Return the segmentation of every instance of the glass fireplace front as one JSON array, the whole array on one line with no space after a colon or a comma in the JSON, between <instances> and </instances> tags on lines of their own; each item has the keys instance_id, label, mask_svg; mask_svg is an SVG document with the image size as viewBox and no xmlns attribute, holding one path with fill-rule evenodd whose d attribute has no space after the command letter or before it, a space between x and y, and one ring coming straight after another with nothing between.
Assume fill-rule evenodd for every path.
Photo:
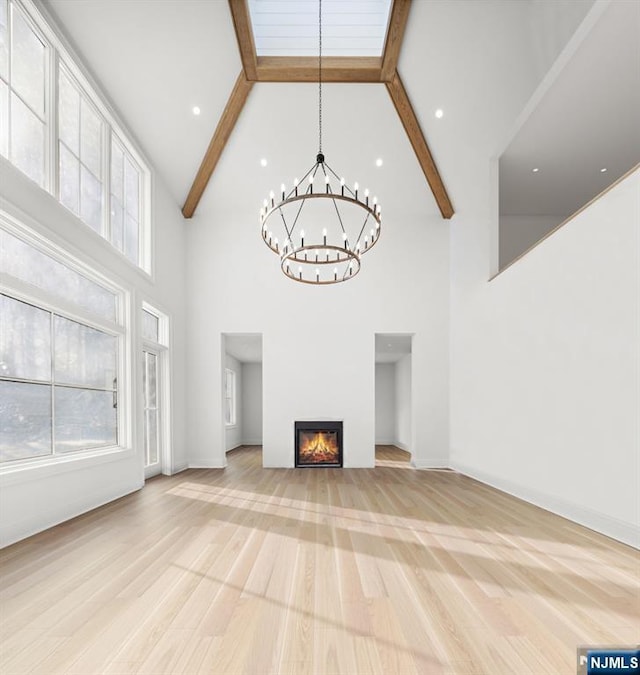
<instances>
[{"instance_id":1,"label":"glass fireplace front","mask_svg":"<svg viewBox=\"0 0 640 675\"><path fill-rule=\"evenodd\" d=\"M295 467L342 467L343 463L342 440L342 422L312 421L295 421Z\"/></svg>"}]
</instances>

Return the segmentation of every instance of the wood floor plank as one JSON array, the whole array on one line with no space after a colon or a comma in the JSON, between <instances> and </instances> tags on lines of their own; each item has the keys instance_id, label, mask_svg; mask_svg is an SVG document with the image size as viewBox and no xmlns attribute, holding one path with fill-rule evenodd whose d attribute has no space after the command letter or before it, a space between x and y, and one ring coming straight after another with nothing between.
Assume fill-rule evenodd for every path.
<instances>
[{"instance_id":1,"label":"wood floor plank","mask_svg":"<svg viewBox=\"0 0 640 675\"><path fill-rule=\"evenodd\" d=\"M260 447L243 447L229 453L226 470L193 470L148 481L145 489L0 551L0 674L33 673L75 675L234 675L424 674L433 675L562 675L574 672L577 645L640 642L640 552L452 471L415 471L409 453L385 445L377 450L376 469L262 469Z\"/></svg>"}]
</instances>

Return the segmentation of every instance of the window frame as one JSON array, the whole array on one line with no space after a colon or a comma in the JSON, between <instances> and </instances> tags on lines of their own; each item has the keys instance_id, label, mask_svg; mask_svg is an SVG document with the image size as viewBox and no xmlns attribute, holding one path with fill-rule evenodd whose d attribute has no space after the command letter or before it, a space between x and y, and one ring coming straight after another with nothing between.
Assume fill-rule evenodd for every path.
<instances>
[{"instance_id":1,"label":"window frame","mask_svg":"<svg viewBox=\"0 0 640 675\"><path fill-rule=\"evenodd\" d=\"M225 428L233 428L237 426L237 373L232 369L225 366L224 396L225 402ZM230 401L230 413L231 420L227 423L227 408L226 401ZM229 380L231 383L231 394L229 394Z\"/></svg>"},{"instance_id":2,"label":"window frame","mask_svg":"<svg viewBox=\"0 0 640 675\"><path fill-rule=\"evenodd\" d=\"M132 448L132 416L130 407L131 395L129 331L126 308L129 303L128 292L88 265L80 261L69 253L17 221L4 211L0 211L0 228L22 240L30 246L53 258L73 271L105 288L116 296L116 316L114 321L95 315L67 300L60 299L49 292L4 272L0 272L0 293L14 299L50 313L53 317L58 316L97 330L116 338L117 352L116 375L118 383L116 389L117 400L116 413L116 444L112 445L87 448L56 454L52 436L52 446L50 454L0 462L0 475L18 470L54 465L72 460L122 452ZM53 397L56 385L53 373L50 383L37 382L51 387ZM25 378L3 377L3 381L29 382ZM89 387L76 387L84 390Z\"/></svg>"},{"instance_id":3,"label":"window frame","mask_svg":"<svg viewBox=\"0 0 640 675\"><path fill-rule=\"evenodd\" d=\"M52 132L52 111L55 106L53 91L51 87L51 72L56 68L55 64L56 60L53 48L44 28L30 10L21 0L7 0L7 30L10 37L8 44L7 57L7 66L8 78L6 82L7 90L7 154L5 158L14 166L37 185L48 192L52 191L52 176L51 172L52 158L51 136ZM27 25L32 30L36 37L44 45L44 74L43 111L42 115L35 111L32 107L14 87L12 83L13 77L13 61L12 54L14 13L17 9ZM16 165L12 158L12 98L14 94L20 101L43 125L43 143L42 184L39 183Z\"/></svg>"}]
</instances>

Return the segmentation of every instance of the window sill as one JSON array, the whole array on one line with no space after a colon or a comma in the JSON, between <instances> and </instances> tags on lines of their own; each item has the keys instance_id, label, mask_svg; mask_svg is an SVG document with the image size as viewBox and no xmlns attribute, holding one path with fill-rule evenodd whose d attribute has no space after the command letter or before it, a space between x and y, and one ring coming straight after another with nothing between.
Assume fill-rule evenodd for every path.
<instances>
[{"instance_id":1,"label":"window sill","mask_svg":"<svg viewBox=\"0 0 640 675\"><path fill-rule=\"evenodd\" d=\"M110 448L83 452L61 457L49 457L38 460L30 461L0 468L0 484L4 486L25 482L74 471L87 469L111 462L128 460L136 457L134 452L131 448L112 447Z\"/></svg>"}]
</instances>

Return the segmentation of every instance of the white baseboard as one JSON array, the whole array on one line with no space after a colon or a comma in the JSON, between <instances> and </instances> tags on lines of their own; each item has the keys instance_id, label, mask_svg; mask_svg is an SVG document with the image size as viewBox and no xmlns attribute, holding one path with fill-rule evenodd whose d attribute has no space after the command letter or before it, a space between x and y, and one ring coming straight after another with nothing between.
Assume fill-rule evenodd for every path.
<instances>
[{"instance_id":1,"label":"white baseboard","mask_svg":"<svg viewBox=\"0 0 640 675\"><path fill-rule=\"evenodd\" d=\"M395 441L390 444L404 451L409 452L410 452L409 446L407 444L397 441Z\"/></svg>"},{"instance_id":2,"label":"white baseboard","mask_svg":"<svg viewBox=\"0 0 640 675\"><path fill-rule=\"evenodd\" d=\"M213 461L207 458L203 458L201 459L197 458L192 461L188 461L188 469L224 469L227 465L226 460L222 463Z\"/></svg>"},{"instance_id":3,"label":"white baseboard","mask_svg":"<svg viewBox=\"0 0 640 675\"><path fill-rule=\"evenodd\" d=\"M461 462L452 459L450 466L457 471L474 479L521 499L597 532L640 550L640 528L636 525L605 515L581 505L569 502L561 498L513 482L493 475Z\"/></svg>"},{"instance_id":4,"label":"white baseboard","mask_svg":"<svg viewBox=\"0 0 640 675\"><path fill-rule=\"evenodd\" d=\"M419 469L438 469L449 468L449 463L447 459L439 458L419 458L417 459L412 457L411 464L414 468Z\"/></svg>"},{"instance_id":5,"label":"white baseboard","mask_svg":"<svg viewBox=\"0 0 640 675\"><path fill-rule=\"evenodd\" d=\"M255 439L247 439L243 440L242 445L253 446L262 446L263 442L262 438L258 439L257 438Z\"/></svg>"},{"instance_id":6,"label":"white baseboard","mask_svg":"<svg viewBox=\"0 0 640 675\"><path fill-rule=\"evenodd\" d=\"M173 466L171 469L167 474L164 475L174 475L179 473L188 469L189 467L187 463L182 463L181 464Z\"/></svg>"},{"instance_id":7,"label":"white baseboard","mask_svg":"<svg viewBox=\"0 0 640 675\"><path fill-rule=\"evenodd\" d=\"M241 442L239 442L235 444L228 448L226 448L225 453L227 453L237 448L242 446L244 444Z\"/></svg>"},{"instance_id":8,"label":"white baseboard","mask_svg":"<svg viewBox=\"0 0 640 675\"><path fill-rule=\"evenodd\" d=\"M387 445L394 446L398 444L393 440L389 440L385 439L381 440L376 439L375 441L375 445Z\"/></svg>"}]
</instances>

